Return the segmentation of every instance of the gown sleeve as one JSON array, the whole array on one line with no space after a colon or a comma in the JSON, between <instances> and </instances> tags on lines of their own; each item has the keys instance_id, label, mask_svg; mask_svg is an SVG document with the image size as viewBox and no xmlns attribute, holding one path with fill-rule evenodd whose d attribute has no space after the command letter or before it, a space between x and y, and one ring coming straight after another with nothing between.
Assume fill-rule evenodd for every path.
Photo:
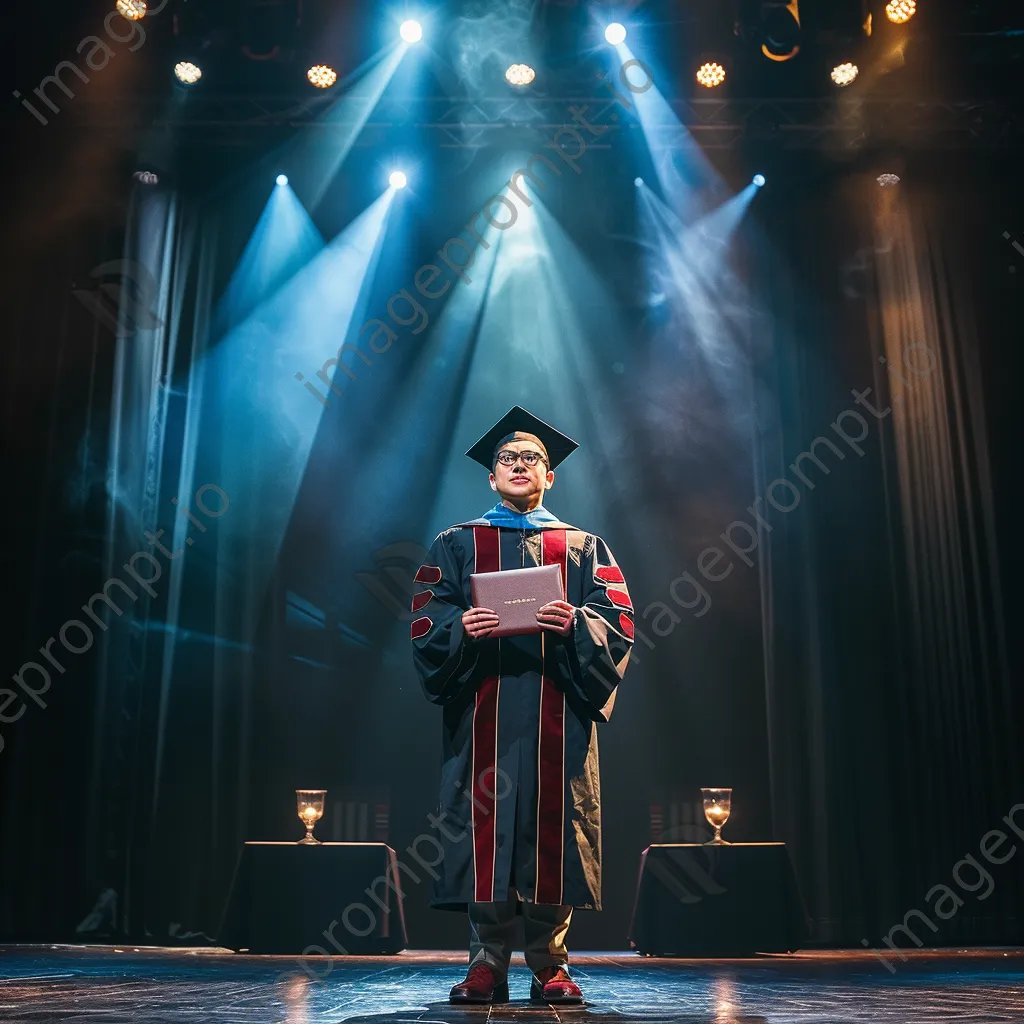
<instances>
[{"instance_id":1,"label":"gown sleeve","mask_svg":"<svg viewBox=\"0 0 1024 1024\"><path fill-rule=\"evenodd\" d=\"M634 637L633 607L623 575L611 551L601 538L591 535L583 553L581 564L584 597L582 605L577 609L572 629L564 639L564 649L574 690L598 722L608 722L613 708L617 685L623 679Z\"/></svg>"},{"instance_id":2,"label":"gown sleeve","mask_svg":"<svg viewBox=\"0 0 1024 1024\"><path fill-rule=\"evenodd\" d=\"M415 577L419 590L412 599L412 611L419 614L410 625L414 664L426 697L435 704L444 705L456 700L474 685L480 649L465 632L462 623L462 613L470 607L462 586L462 566L451 537L443 533L435 539Z\"/></svg>"}]
</instances>

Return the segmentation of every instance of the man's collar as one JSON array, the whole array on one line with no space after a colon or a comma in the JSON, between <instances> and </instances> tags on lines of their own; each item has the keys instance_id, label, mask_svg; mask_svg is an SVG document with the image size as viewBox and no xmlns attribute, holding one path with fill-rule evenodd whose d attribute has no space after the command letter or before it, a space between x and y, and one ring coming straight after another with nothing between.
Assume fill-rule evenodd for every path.
<instances>
[{"instance_id":1,"label":"man's collar","mask_svg":"<svg viewBox=\"0 0 1024 1024\"><path fill-rule=\"evenodd\" d=\"M482 518L494 525L521 529L526 528L539 528L559 523L558 518L548 511L542 504L528 512L522 513L508 507L500 501L496 506L484 514Z\"/></svg>"},{"instance_id":2,"label":"man's collar","mask_svg":"<svg viewBox=\"0 0 1024 1024\"><path fill-rule=\"evenodd\" d=\"M541 505L527 513L520 513L500 503L487 512L479 519L460 524L462 526L486 525L514 529L549 529L553 528L574 529L571 525L561 521Z\"/></svg>"}]
</instances>

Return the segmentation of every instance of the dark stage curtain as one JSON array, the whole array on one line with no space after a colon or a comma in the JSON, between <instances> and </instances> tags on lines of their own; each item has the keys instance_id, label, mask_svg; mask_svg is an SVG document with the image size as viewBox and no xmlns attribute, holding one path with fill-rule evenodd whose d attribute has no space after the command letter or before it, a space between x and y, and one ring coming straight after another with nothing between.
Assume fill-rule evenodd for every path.
<instances>
[{"instance_id":1,"label":"dark stage curtain","mask_svg":"<svg viewBox=\"0 0 1024 1024\"><path fill-rule=\"evenodd\" d=\"M99 205L90 218L70 213L61 233L69 241L42 280L19 279L4 297L19 319L8 358L7 457L27 516L26 543L7 548L6 557L27 585L21 615L5 646L31 688L43 691L18 721L5 726L3 856L9 878L0 907L0 930L7 937L81 939L118 935L160 941L187 939L191 924L209 928L208 906L220 907L239 845L245 808L245 691L225 685L210 632L225 617L211 573L220 550L200 533L188 560L159 556L150 536L171 552L182 548L186 524L172 498L182 494L181 506L195 511L196 450L187 433L197 426L189 401L188 367L201 367L209 307L209 241L200 236L197 214L183 215L173 189L136 186L132 191L106 181L107 195L121 193L121 203ZM75 650L51 646L56 665L40 655L38 644L60 634ZM91 604L95 619L83 612L82 601L96 592L110 599ZM33 384L45 372L53 384L46 394ZM198 617L180 628L182 604ZM174 913L152 915L162 896ZM211 512L221 514L217 494L206 494ZM172 678L197 685L171 687ZM161 918L158 935L148 924Z\"/></svg>"},{"instance_id":2,"label":"dark stage curtain","mask_svg":"<svg viewBox=\"0 0 1024 1024\"><path fill-rule=\"evenodd\" d=\"M794 218L794 207L772 209L766 229L779 256L763 293L774 322L772 392L778 396L778 424L762 436L757 492L766 511L759 533L772 801L776 835L791 844L817 942L875 946L914 909L933 923L914 916L910 927L925 945L1020 941L1022 934L1020 872L988 861L979 850L987 831L1000 828L1016 844L1021 838L1001 818L1024 799L1019 760L1021 701L1011 671L1006 608L1016 606L1008 536L997 538L997 515L1015 506L1016 474L1006 435L1020 430L1005 414L998 354L1007 347L1006 253L999 251L997 225L969 172L940 180L924 160L903 172L912 188L880 188L874 174L847 176L844 195L813 185L797 205L804 229L787 235L781 218ZM935 912L942 884L964 903L949 899ZM898 933L898 946L915 941Z\"/></svg>"}]
</instances>

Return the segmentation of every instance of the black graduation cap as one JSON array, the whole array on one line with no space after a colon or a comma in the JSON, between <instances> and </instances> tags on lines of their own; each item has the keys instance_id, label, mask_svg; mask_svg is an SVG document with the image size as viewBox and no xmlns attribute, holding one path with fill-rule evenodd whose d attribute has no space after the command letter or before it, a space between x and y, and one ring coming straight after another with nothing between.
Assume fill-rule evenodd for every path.
<instances>
[{"instance_id":1,"label":"black graduation cap","mask_svg":"<svg viewBox=\"0 0 1024 1024\"><path fill-rule=\"evenodd\" d=\"M549 461L549 469L554 469L580 446L575 441L521 407L515 406L487 431L465 454L489 470L493 469L495 453L501 445L513 440L525 439L538 440Z\"/></svg>"}]
</instances>

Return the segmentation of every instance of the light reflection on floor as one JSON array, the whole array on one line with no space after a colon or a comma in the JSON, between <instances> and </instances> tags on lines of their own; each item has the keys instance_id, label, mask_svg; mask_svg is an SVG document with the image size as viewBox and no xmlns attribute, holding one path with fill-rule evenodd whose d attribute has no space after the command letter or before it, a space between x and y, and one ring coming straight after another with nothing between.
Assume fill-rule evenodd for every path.
<instances>
[{"instance_id":1,"label":"light reflection on floor","mask_svg":"<svg viewBox=\"0 0 1024 1024\"><path fill-rule=\"evenodd\" d=\"M528 1002L529 976L520 956L513 960L510 1003L491 1007L452 1007L446 1002L449 987L465 975L465 953L409 952L393 957L347 957L328 962L311 958L308 966L324 980L311 980L291 958L240 956L217 950L151 949L130 947L0 946L0 1021L174 1024L316 1024L349 1020L355 1024L516 1024L552 1024L586 1020L658 1024L926 1024L970 1021L981 1024L1024 1020L1024 950L913 951L892 975L867 951L816 952L742 960L664 960L624 954L576 954L571 967L587 998L587 1006L553 1008Z\"/></svg>"}]
</instances>

